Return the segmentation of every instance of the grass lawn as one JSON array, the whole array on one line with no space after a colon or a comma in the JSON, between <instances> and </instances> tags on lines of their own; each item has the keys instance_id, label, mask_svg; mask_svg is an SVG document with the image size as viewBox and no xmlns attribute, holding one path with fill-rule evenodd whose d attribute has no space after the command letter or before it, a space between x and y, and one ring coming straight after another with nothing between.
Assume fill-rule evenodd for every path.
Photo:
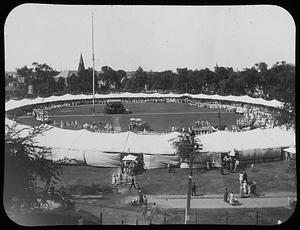
<instances>
[{"instance_id":1,"label":"grass lawn","mask_svg":"<svg viewBox=\"0 0 300 230\"><path fill-rule=\"evenodd\" d=\"M62 180L58 182L57 187L63 185L69 188L74 192L79 193L92 194L98 186L102 192L108 191L108 193L114 191L114 187L111 184L111 177L114 170L113 168L100 168L85 166L64 166L63 171ZM257 182L257 192L259 193L284 191L289 192L296 192L296 184L295 173L289 171L288 163L281 161L275 162L261 163L256 165L257 172L253 172L248 168L246 168L249 180L253 180ZM168 194L186 194L189 170L185 169L176 168L174 173L168 173L166 169L156 169L148 170L142 174L137 175L137 181L140 186L142 186L145 194L161 195ZM233 173L221 176L219 170L211 170L209 171L193 169L193 181L195 181L197 186L197 192L200 194L222 194L225 187L226 187L235 193L239 193L239 186L238 173Z\"/></svg>"},{"instance_id":2,"label":"grass lawn","mask_svg":"<svg viewBox=\"0 0 300 230\"><path fill-rule=\"evenodd\" d=\"M118 117L119 119L122 131L128 131L129 118L140 118L147 122L154 131L159 132L167 132L170 125L181 127L185 127L193 125L196 120L206 120L218 125L218 110L214 110L206 108L198 108L187 104L165 103L143 103L139 104L129 103L124 103L125 107L132 111L132 114L104 114L104 105L100 104L96 105L97 114L91 117L90 111L91 105L81 105L76 107L72 107L61 110L54 110L49 112L50 119L55 120L55 122L60 124L60 121L67 121L71 122L76 120L82 123L102 122L103 127L108 122L112 123L112 117ZM235 124L237 119L241 117L241 115L226 112L221 109L221 121L222 125L230 125ZM33 126L41 124L32 117L20 117L18 119L20 123Z\"/></svg>"}]
</instances>

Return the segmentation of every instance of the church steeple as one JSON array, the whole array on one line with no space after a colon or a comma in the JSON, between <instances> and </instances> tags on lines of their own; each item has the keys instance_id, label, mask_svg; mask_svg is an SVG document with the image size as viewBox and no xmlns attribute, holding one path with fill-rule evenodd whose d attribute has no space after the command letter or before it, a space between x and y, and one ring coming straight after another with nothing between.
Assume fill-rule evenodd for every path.
<instances>
[{"instance_id":1,"label":"church steeple","mask_svg":"<svg viewBox=\"0 0 300 230\"><path fill-rule=\"evenodd\" d=\"M80 59L78 68L78 72L83 71L81 70L85 70L83 59L82 54L81 52Z\"/></svg>"}]
</instances>

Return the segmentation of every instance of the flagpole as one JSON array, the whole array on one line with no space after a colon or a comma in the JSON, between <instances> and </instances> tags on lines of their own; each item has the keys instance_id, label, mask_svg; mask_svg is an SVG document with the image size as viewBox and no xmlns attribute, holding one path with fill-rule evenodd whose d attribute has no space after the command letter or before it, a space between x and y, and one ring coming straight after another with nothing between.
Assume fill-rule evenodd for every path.
<instances>
[{"instance_id":1,"label":"flagpole","mask_svg":"<svg viewBox=\"0 0 300 230\"><path fill-rule=\"evenodd\" d=\"M93 12L92 15L92 53L93 69L93 104L92 113L95 114L95 65L94 50L94 38L93 23Z\"/></svg>"}]
</instances>

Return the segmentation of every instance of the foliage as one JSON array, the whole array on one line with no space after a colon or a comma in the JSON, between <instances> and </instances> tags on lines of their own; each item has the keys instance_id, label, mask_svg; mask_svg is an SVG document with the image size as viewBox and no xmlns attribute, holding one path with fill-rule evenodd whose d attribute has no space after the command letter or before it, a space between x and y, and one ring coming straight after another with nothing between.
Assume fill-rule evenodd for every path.
<instances>
[{"instance_id":1,"label":"foliage","mask_svg":"<svg viewBox=\"0 0 300 230\"><path fill-rule=\"evenodd\" d=\"M39 193L45 189L39 185L45 184L45 186L60 179L60 173L61 173L59 164L46 158L49 154L49 149L37 147L34 142L34 137L47 129L43 128L36 128L32 131L29 131L28 135L24 136L23 134L26 129L18 130L14 128L6 125L5 140L5 152L4 185L4 203L8 206L11 202L13 197L16 197L24 203L25 207L29 207L33 206L37 198L41 198Z\"/></svg>"},{"instance_id":2,"label":"foliage","mask_svg":"<svg viewBox=\"0 0 300 230\"><path fill-rule=\"evenodd\" d=\"M98 86L98 82L95 78L95 88L101 92L116 91L141 92L145 90L181 93L196 93L228 95L249 95L253 97L260 97L270 100L275 99L285 102L285 107L282 114L282 122L287 122L294 123L295 111L295 66L282 61L275 63L269 70L266 63L262 62L256 63L253 67L235 71L232 67L222 67L216 66L213 71L207 68L198 70L191 70L187 68L179 68L174 72L170 70L160 72L144 71L140 66L135 72L132 78L128 78L125 70L115 70L108 66L103 66L99 74L95 73L98 79L106 84ZM62 80L55 82L53 76L58 73L47 65L43 64L33 63L33 68L29 68L25 66L17 70L18 74L25 77L25 83L33 84L35 91L40 93L40 95L48 95L56 91L63 91ZM78 76L74 75L69 79L69 92L74 93L92 93L92 69L79 71Z\"/></svg>"}]
</instances>

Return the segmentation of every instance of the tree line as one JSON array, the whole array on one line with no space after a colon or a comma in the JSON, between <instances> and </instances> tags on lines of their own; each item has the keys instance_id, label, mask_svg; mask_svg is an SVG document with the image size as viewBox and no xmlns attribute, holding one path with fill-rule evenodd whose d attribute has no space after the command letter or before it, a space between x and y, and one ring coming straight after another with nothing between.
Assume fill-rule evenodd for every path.
<instances>
[{"instance_id":1,"label":"tree line","mask_svg":"<svg viewBox=\"0 0 300 230\"><path fill-rule=\"evenodd\" d=\"M197 94L201 93L206 94L233 95L242 95L259 96L265 99L275 99L290 102L293 106L295 102L295 66L282 61L275 63L270 69L265 62L256 63L253 67L235 71L232 67L223 67L216 66L213 71L207 68L201 69L191 70L187 68L178 68L175 72L168 70L159 72L151 71L144 71L141 66L128 77L124 70L115 70L108 66L103 66L99 72L95 71L95 87L96 93L105 93L113 91L141 92L150 91ZM25 66L21 68L17 68L17 74L25 79L25 84L31 84L36 94L40 96L60 95L67 93L75 94L82 93L88 94L93 92L93 84L92 80L93 72L92 68L88 68L70 76L66 86L65 81L62 77L55 82L54 76L60 73L46 64L39 64L34 61L32 69Z\"/></svg>"}]
</instances>

